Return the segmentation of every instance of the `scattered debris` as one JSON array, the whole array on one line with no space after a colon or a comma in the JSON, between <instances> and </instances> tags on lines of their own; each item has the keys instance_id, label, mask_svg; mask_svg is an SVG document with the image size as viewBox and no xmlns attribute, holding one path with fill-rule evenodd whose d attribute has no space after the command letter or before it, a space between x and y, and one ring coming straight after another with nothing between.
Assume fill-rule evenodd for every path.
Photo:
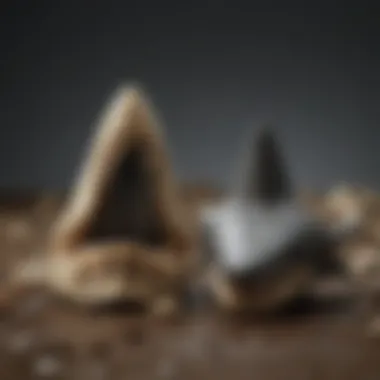
<instances>
[{"instance_id":1,"label":"scattered debris","mask_svg":"<svg viewBox=\"0 0 380 380\"><path fill-rule=\"evenodd\" d=\"M19 331L15 333L11 333L9 339L8 344L8 348L11 353L18 354L22 354L26 352L31 349L34 345L36 341L36 337L34 332L29 330L25 330L27 331Z\"/></svg>"},{"instance_id":2,"label":"scattered debris","mask_svg":"<svg viewBox=\"0 0 380 380\"><path fill-rule=\"evenodd\" d=\"M371 338L380 338L380 316L377 316L370 322L368 330L368 333Z\"/></svg>"},{"instance_id":3,"label":"scattered debris","mask_svg":"<svg viewBox=\"0 0 380 380\"><path fill-rule=\"evenodd\" d=\"M105 329L99 318L82 313L79 319L74 308L67 310L54 305L55 315L70 314L70 318L60 318L58 323L54 316L41 319L41 311L52 301L42 292L29 293L26 289L13 290L3 287L0 293L0 311L9 312L11 316L23 315L22 326L15 327L15 320L11 318L0 319L2 340L0 348L0 377L5 379L24 380L35 378L67 378L101 380L111 378L115 372L115 378L127 378L130 370L135 378L168 380L180 378L195 378L192 374L201 373L198 378L216 379L214 373L221 372L217 379L231 378L232 370L236 379L247 378L247 373L256 369L262 378L281 378L281 372L278 368L287 368L286 378L298 379L302 368L306 368L316 361L316 352L320 355L317 360L324 373L340 373L332 379L339 380L352 369L363 362L362 375L379 372L379 365L371 344L364 345L363 339L358 339L359 334L363 334L363 326L349 325L341 326L338 320L330 325L322 317L313 321L303 320L285 328L280 338L267 339L258 333L246 334L246 343L232 341L226 332L214 330L200 320L199 324L190 328L186 323L175 332L170 327L152 327L152 336L144 340L143 324L136 326L127 319L110 320ZM377 230L380 223L373 208L370 217L364 217L360 232L342 248L353 279L368 280L368 288L380 273L379 258L380 237L373 233L367 234L363 230ZM62 352L53 347L41 350L41 341L55 336L75 342L72 354ZM321 294L360 294L361 290L354 290L355 280L348 289L344 283L330 283L315 292ZM380 317L374 307L364 328L365 333L376 341L380 336ZM94 348L92 353L82 358L75 351L78 345L86 346L90 337L95 341L97 334L107 341ZM157 313L170 313L172 306L170 299L163 298L156 306ZM278 376L261 376L260 361L264 356L263 362L281 363L275 366L268 365L268 371ZM344 360L347 346L359 358L356 363ZM118 357L117 368L109 353L116 350ZM334 342L334 356L326 348L330 342ZM10 260L18 260L18 253L10 252ZM20 369L26 362L29 367L20 376ZM37 335L35 326L38 322L42 326ZM217 349L223 350L223 355L212 354ZM336 357L342 358L342 368L337 362ZM90 334L86 328L91 325ZM328 324L328 334L324 333ZM214 350L211 344L218 345ZM367 208L365 216L370 214ZM241 377L240 372L246 371ZM73 355L74 359L66 355Z\"/></svg>"},{"instance_id":4,"label":"scattered debris","mask_svg":"<svg viewBox=\"0 0 380 380\"><path fill-rule=\"evenodd\" d=\"M36 359L34 365L34 369L36 374L44 378L51 377L57 375L62 369L62 364L60 360L58 358L51 354L46 354Z\"/></svg>"},{"instance_id":5,"label":"scattered debris","mask_svg":"<svg viewBox=\"0 0 380 380\"><path fill-rule=\"evenodd\" d=\"M30 224L27 220L24 220L20 218L15 218L8 221L5 227L6 235L7 239L11 242L18 243L25 243L29 239L30 239L33 232L32 228Z\"/></svg>"}]
</instances>

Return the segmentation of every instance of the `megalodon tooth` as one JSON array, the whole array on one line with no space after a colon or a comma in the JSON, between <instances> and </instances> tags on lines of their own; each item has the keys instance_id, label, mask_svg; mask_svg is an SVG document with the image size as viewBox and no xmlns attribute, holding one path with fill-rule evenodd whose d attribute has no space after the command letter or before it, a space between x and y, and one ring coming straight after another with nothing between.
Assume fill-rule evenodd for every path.
<instances>
[{"instance_id":1,"label":"megalodon tooth","mask_svg":"<svg viewBox=\"0 0 380 380\"><path fill-rule=\"evenodd\" d=\"M18 267L17 275L20 281L43 279L46 284L66 297L86 305L99 305L131 299L143 303L154 309L174 307L186 283L196 244L193 223L185 205L181 198L168 153L164 134L151 103L140 86L121 86L115 93L101 116L66 202L52 229L43 265L30 264Z\"/></svg>"}]
</instances>

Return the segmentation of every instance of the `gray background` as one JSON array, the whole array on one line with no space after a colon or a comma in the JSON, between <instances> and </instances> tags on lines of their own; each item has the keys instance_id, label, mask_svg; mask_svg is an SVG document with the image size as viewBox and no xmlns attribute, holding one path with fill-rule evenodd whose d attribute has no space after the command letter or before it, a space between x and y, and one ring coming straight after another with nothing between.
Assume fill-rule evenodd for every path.
<instances>
[{"instance_id":1,"label":"gray background","mask_svg":"<svg viewBox=\"0 0 380 380\"><path fill-rule=\"evenodd\" d=\"M121 81L137 80L144 84L160 111L165 123L175 168L180 178L188 180L210 180L223 185L231 179L229 175L241 142L249 131L264 122L271 122L277 126L298 184L313 186L327 186L339 179L358 182L379 188L380 102L380 17L374 2L295 2L283 1L262 3L231 1L178 2L78 1L5 1L1 7L0 26L1 46L0 113L1 117L0 140L0 186L17 186L63 188L69 184L93 124L108 96Z\"/></svg>"}]
</instances>

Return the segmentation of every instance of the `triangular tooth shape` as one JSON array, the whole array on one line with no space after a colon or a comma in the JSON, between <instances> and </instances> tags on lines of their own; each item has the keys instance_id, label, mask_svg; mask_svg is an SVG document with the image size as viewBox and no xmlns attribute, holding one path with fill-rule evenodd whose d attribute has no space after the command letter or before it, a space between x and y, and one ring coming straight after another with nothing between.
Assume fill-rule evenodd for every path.
<instances>
[{"instance_id":1,"label":"triangular tooth shape","mask_svg":"<svg viewBox=\"0 0 380 380\"><path fill-rule=\"evenodd\" d=\"M289 198L293 195L293 188L286 167L279 144L271 127L266 126L259 131L255 139L250 144L244 157L242 177L240 180L240 189L238 189L238 195L250 200L261 203L270 204Z\"/></svg>"},{"instance_id":2,"label":"triangular tooth shape","mask_svg":"<svg viewBox=\"0 0 380 380\"><path fill-rule=\"evenodd\" d=\"M99 240L104 241L126 240L139 241L152 246L167 244L180 252L191 246L192 236L185 215L185 210L179 198L178 191L169 163L163 136L152 111L153 108L140 89L136 87L121 87L106 108L101 118L88 152L68 200L67 204L59 218L52 234L52 250L58 252L75 252L78 246Z\"/></svg>"}]
</instances>

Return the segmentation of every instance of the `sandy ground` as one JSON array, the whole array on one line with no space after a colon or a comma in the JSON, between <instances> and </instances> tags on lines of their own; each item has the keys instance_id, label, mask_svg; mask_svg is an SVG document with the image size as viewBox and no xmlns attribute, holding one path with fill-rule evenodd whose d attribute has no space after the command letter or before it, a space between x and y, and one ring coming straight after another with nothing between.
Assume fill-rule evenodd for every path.
<instances>
[{"instance_id":1,"label":"sandy ground","mask_svg":"<svg viewBox=\"0 0 380 380\"><path fill-rule=\"evenodd\" d=\"M368 337L368 315L364 315L357 299L344 302L299 303L289 310L269 320L244 321L232 320L208 311L195 311L174 322L158 322L136 315L131 315L124 310L83 310L55 298L41 289L22 290L10 293L4 286L0 293L0 380L24 379L100 379L182 379L249 379L270 380L274 379L375 380L380 379L380 340ZM60 205L60 198L11 192L1 196L0 208L2 277L6 275L7 269L15 259L41 249L46 232Z\"/></svg>"}]
</instances>

